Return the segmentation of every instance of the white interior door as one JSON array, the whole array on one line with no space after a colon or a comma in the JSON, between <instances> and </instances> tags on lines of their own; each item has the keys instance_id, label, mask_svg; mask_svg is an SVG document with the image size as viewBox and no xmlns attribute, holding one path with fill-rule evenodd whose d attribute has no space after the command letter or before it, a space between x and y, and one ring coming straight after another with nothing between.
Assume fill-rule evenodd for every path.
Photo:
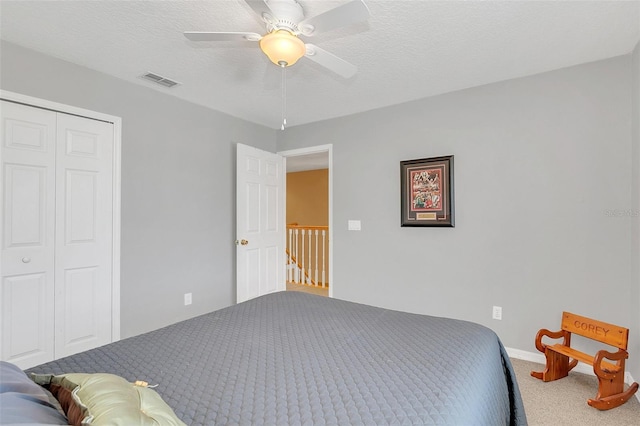
<instances>
[{"instance_id":1,"label":"white interior door","mask_svg":"<svg viewBox=\"0 0 640 426\"><path fill-rule=\"evenodd\" d=\"M112 208L113 156L113 124L59 113L57 117L56 196L56 245L55 278L56 306L55 318L56 328L55 339L56 357L66 356L112 342L112 272L113 216Z\"/></svg>"},{"instance_id":2,"label":"white interior door","mask_svg":"<svg viewBox=\"0 0 640 426\"><path fill-rule=\"evenodd\" d=\"M23 368L52 360L54 356L54 242L56 113L2 101L0 105L0 161L2 169L2 236L0 306L0 346L1 359L12 362Z\"/></svg>"},{"instance_id":3,"label":"white interior door","mask_svg":"<svg viewBox=\"0 0 640 426\"><path fill-rule=\"evenodd\" d=\"M237 219L236 241L237 249L237 299L238 303L272 292L285 290L285 177L284 158L279 155L237 143L236 197Z\"/></svg>"}]
</instances>

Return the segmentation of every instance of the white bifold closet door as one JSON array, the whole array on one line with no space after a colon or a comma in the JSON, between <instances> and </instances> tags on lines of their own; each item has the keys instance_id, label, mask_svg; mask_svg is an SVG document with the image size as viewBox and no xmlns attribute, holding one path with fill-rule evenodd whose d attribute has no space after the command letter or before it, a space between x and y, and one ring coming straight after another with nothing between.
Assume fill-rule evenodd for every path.
<instances>
[{"instance_id":1,"label":"white bifold closet door","mask_svg":"<svg viewBox=\"0 0 640 426\"><path fill-rule=\"evenodd\" d=\"M1 358L25 368L112 342L113 170L113 124L33 107L2 101L0 105L1 126L2 200L2 237L0 305Z\"/></svg>"}]
</instances>

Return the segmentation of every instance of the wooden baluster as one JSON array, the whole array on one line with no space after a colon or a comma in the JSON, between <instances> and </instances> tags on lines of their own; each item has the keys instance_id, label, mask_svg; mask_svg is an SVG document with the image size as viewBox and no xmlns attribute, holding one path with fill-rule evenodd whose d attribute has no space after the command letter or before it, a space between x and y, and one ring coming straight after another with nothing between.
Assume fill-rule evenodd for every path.
<instances>
[{"instance_id":1,"label":"wooden baluster","mask_svg":"<svg viewBox=\"0 0 640 426\"><path fill-rule=\"evenodd\" d=\"M305 270L305 238L306 230L302 228L302 237L301 241L302 247L301 268L301 282L306 285L306 280L304 276Z\"/></svg>"},{"instance_id":2,"label":"wooden baluster","mask_svg":"<svg viewBox=\"0 0 640 426\"><path fill-rule=\"evenodd\" d=\"M313 230L309 229L308 250L308 264L307 279L306 281L308 285L312 284L311 280L312 274L311 256L312 240L312 231Z\"/></svg>"},{"instance_id":3,"label":"wooden baluster","mask_svg":"<svg viewBox=\"0 0 640 426\"><path fill-rule=\"evenodd\" d=\"M288 231L288 244L287 273L287 282L292 282L293 277L292 258L293 249L292 242L293 229L289 228Z\"/></svg>"},{"instance_id":4,"label":"wooden baluster","mask_svg":"<svg viewBox=\"0 0 640 426\"><path fill-rule=\"evenodd\" d=\"M297 263L298 259L300 259L299 254L299 246L298 242L299 234L299 230L295 228L295 257L296 261L295 265L294 274L295 282L299 284L299 269Z\"/></svg>"},{"instance_id":5,"label":"wooden baluster","mask_svg":"<svg viewBox=\"0 0 640 426\"><path fill-rule=\"evenodd\" d=\"M316 228L315 233L315 269L315 286L318 286L318 236L319 232Z\"/></svg>"},{"instance_id":6,"label":"wooden baluster","mask_svg":"<svg viewBox=\"0 0 640 426\"><path fill-rule=\"evenodd\" d=\"M324 289L326 281L325 270L326 253L325 248L326 232L323 228L322 233L322 248L323 252L322 261L322 286Z\"/></svg>"}]
</instances>

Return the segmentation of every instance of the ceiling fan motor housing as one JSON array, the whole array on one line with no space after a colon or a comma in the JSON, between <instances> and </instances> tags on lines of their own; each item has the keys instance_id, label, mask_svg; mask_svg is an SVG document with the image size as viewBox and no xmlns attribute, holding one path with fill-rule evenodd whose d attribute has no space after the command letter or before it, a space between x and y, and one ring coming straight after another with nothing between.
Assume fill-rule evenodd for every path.
<instances>
[{"instance_id":1,"label":"ceiling fan motor housing","mask_svg":"<svg viewBox=\"0 0 640 426\"><path fill-rule=\"evenodd\" d=\"M267 30L271 32L283 29L297 35L300 31L298 25L304 18L304 12L301 5L295 0L266 0L266 4L273 14L263 13L262 18L267 25Z\"/></svg>"}]
</instances>

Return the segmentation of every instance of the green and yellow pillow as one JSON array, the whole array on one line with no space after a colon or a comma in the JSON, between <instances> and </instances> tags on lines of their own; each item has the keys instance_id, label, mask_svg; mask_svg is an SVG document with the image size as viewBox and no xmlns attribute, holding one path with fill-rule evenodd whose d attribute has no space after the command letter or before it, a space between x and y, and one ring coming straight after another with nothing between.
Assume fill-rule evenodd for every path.
<instances>
[{"instance_id":1,"label":"green and yellow pillow","mask_svg":"<svg viewBox=\"0 0 640 426\"><path fill-rule=\"evenodd\" d=\"M104 373L95 374L73 373L61 375L31 375L35 382L48 388L58 400L67 416L70 424L77 425L163 425L172 426L185 424L179 420L173 411L153 389L148 388L144 382L131 383L119 376Z\"/></svg>"}]
</instances>

